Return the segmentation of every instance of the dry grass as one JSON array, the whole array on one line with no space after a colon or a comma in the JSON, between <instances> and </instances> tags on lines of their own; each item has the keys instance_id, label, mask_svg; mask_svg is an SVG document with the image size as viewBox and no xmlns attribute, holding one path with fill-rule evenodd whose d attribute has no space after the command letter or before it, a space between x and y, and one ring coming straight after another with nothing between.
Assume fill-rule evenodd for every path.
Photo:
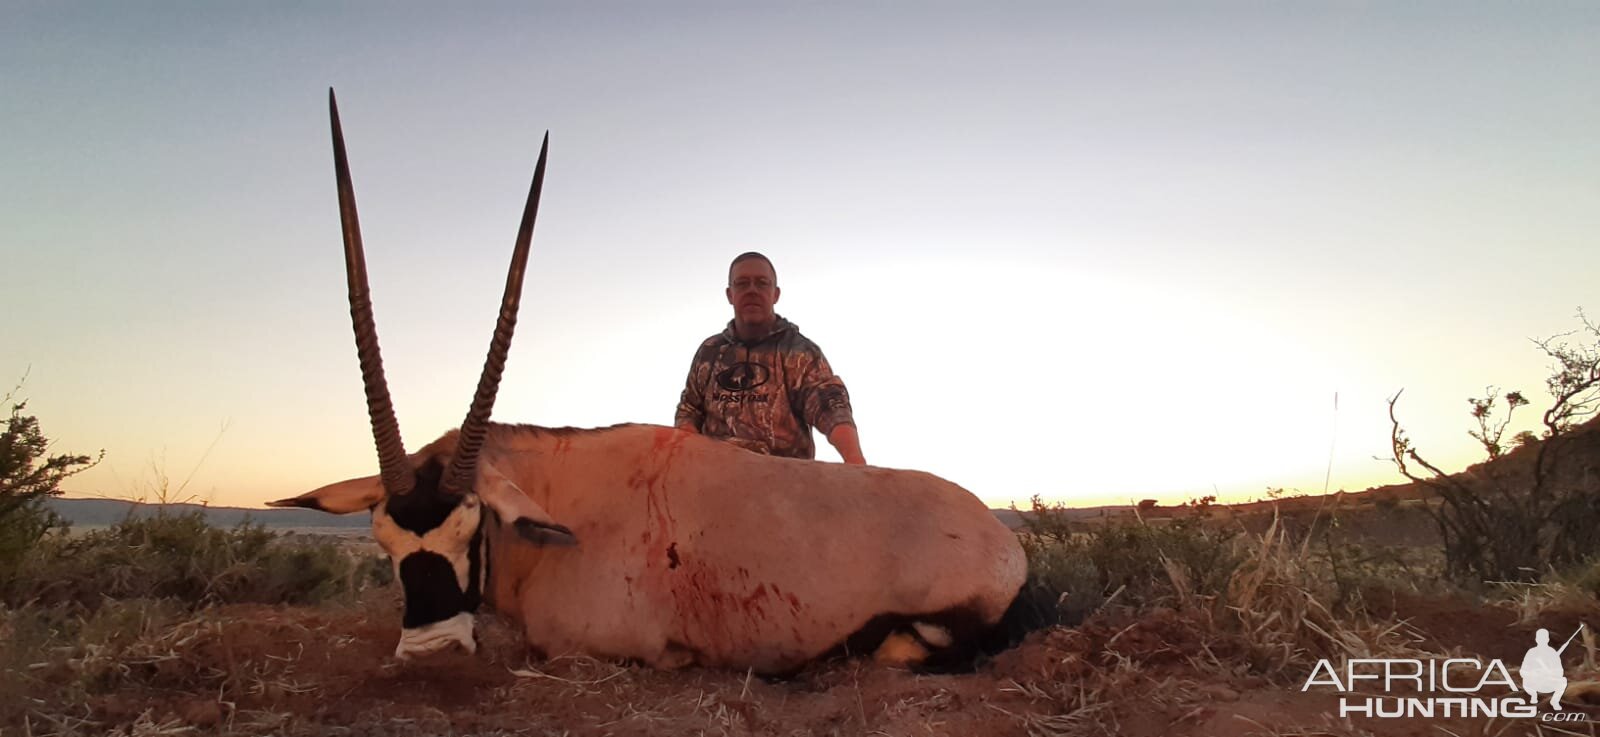
<instances>
[{"instance_id":1,"label":"dry grass","mask_svg":"<svg viewBox=\"0 0 1600 737\"><path fill-rule=\"evenodd\" d=\"M1330 716L1325 716L1319 725L1303 726L1290 728L1272 727L1240 715L1234 715L1234 719L1242 724L1241 737L1372 737L1373 733L1356 725L1348 718L1340 719Z\"/></svg>"},{"instance_id":2,"label":"dry grass","mask_svg":"<svg viewBox=\"0 0 1600 737\"><path fill-rule=\"evenodd\" d=\"M1002 693L1017 694L1036 704L1048 707L1049 713L1013 713L993 705L989 707L1017 719L1026 729L1030 737L1084 737L1092 735L1116 735L1122 732L1119 716L1130 693L1141 693L1146 708L1189 708L1195 705L1201 689L1196 681L1173 677L1153 678L1131 657L1117 655L1110 666L1097 666L1087 671L1091 676L1074 679L1070 682L1019 682L1014 680L1000 689Z\"/></svg>"},{"instance_id":3,"label":"dry grass","mask_svg":"<svg viewBox=\"0 0 1600 737\"><path fill-rule=\"evenodd\" d=\"M1331 567L1306 539L1295 542L1276 520L1262 535L1240 534L1228 539L1232 549L1222 556L1207 547L1216 537L1165 547L1160 545L1182 531L1156 539L1160 574L1165 578L1162 589L1145 586L1145 605L1119 608L1104 604L1096 621L1127 621L1102 640L1088 627L1054 639L1066 653L1053 671L1038 679L1013 680L1005 689L1045 708L1039 713L1013 713L1013 718L1035 737L1082 737L1119 734L1130 713L1129 693L1138 693L1137 709L1160 711L1176 725L1197 717L1220 684L1255 678L1282 685L1299 683L1320 658L1422 657L1421 636L1399 621L1373 617L1351 600L1340 606L1327 603L1341 600ZM1332 722L1296 733L1280 733L1260 725L1259 734L1364 735L1354 724ZM1227 560L1226 578L1194 575L1207 561ZM1162 666L1176 657L1188 666L1178 671ZM1205 685L1181 673L1207 675ZM1197 550L1206 557L1200 561L1185 557ZM1150 593L1165 590L1164 594L1151 605ZM1050 565L1061 568L1059 557Z\"/></svg>"},{"instance_id":4,"label":"dry grass","mask_svg":"<svg viewBox=\"0 0 1600 737\"><path fill-rule=\"evenodd\" d=\"M1491 594L1488 600L1491 604L1508 609L1516 613L1519 623L1530 623L1538 621L1541 616L1549 612L1574 611L1591 608L1596 600L1596 593L1583 579L1593 575L1586 570L1578 577L1551 577L1547 582L1490 582Z\"/></svg>"},{"instance_id":5,"label":"dry grass","mask_svg":"<svg viewBox=\"0 0 1600 737\"><path fill-rule=\"evenodd\" d=\"M1423 654L1419 647L1422 637L1400 622L1374 619L1352 601L1337 611L1323 602L1334 601L1334 582L1313 552L1309 540L1295 545L1276 522L1262 536L1244 541L1243 561L1229 580L1224 598L1214 602L1196 602L1203 611L1224 611L1222 628L1238 632L1251 647L1257 667L1269 674L1292 673L1298 675L1322 658L1414 657Z\"/></svg>"},{"instance_id":6,"label":"dry grass","mask_svg":"<svg viewBox=\"0 0 1600 737\"><path fill-rule=\"evenodd\" d=\"M63 616L59 610L0 610L0 627L13 636L0 641L0 654L8 677L0 681L0 722L20 725L20 732L0 727L0 735L77 735L100 734L155 735L192 733L194 721L220 721L209 733L258 734L270 731L266 723L281 723L285 717L267 712L239 713L237 703L245 701L272 701L288 695L313 693L322 685L316 676L302 671L303 646L280 653L257 652L247 657L234 657L229 636L243 622L216 609L191 611L167 601L107 601L90 614ZM144 693L188 694L201 711L183 716L147 710L122 725L102 721L105 699Z\"/></svg>"},{"instance_id":7,"label":"dry grass","mask_svg":"<svg viewBox=\"0 0 1600 737\"><path fill-rule=\"evenodd\" d=\"M1425 657L1420 637L1402 622L1369 614L1358 599L1340 595L1340 582L1323 549L1273 523L1261 534L1207 535L1191 541L1183 527L1118 534L1142 547L1122 567L1085 625L1037 631L1025 646L988 661L975 676L942 680L889 671L860 660L827 664L780 684L750 674L693 670L669 673L582 656L522 662L510 634L450 666L463 684L434 670L381 665L387 652L365 640L366 615L333 617L311 608L209 607L152 599L104 600L92 609L32 606L0 612L0 735L179 734L573 734L594 735L1027 734L1034 737L1078 737L1217 729L1217 703L1259 698L1262 691L1296 690L1318 658ZM1239 720L1227 733L1290 737L1371 737L1364 726L1315 713L1287 726ZM1528 616L1564 606L1587 589L1554 583L1508 589L1500 604ZM1081 536L1064 538L1051 561L1073 570L1090 568L1072 555L1113 555L1116 546ZM359 673L329 665L322 650L363 650L369 665ZM429 696L419 705L369 690L373 682L425 689ZM356 691L362 711L324 715L319 705ZM1595 673L1595 635L1584 634L1585 672ZM1583 734L1588 725L1545 725L1543 734ZM164 709L144 709L145 698L164 697ZM1204 568L1214 561L1226 561L1226 576ZM235 640L247 633L256 640L246 649ZM123 710L106 709L106 700L122 700ZM1574 676L1573 693L1587 687Z\"/></svg>"}]
</instances>

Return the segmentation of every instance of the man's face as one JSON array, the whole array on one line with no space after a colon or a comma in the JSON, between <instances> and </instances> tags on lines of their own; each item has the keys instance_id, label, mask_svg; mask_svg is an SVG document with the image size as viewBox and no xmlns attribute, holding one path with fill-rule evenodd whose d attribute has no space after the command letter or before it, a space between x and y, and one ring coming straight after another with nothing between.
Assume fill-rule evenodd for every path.
<instances>
[{"instance_id":1,"label":"man's face","mask_svg":"<svg viewBox=\"0 0 1600 737\"><path fill-rule=\"evenodd\" d=\"M730 272L729 286L726 291L728 302L733 306L735 322L746 324L764 324L772 322L775 318L774 304L778 301L781 291L776 285L774 272L767 262L758 258L751 258L734 265Z\"/></svg>"}]
</instances>

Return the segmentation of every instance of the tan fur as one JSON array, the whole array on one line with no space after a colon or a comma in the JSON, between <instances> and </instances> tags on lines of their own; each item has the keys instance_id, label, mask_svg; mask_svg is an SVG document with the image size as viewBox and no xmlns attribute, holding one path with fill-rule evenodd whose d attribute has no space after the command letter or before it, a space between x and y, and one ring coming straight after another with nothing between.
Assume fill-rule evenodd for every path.
<instances>
[{"instance_id":1,"label":"tan fur","mask_svg":"<svg viewBox=\"0 0 1600 737\"><path fill-rule=\"evenodd\" d=\"M835 646L877 614L931 614L964 607L986 622L997 622L1023 582L1026 560L1013 534L967 490L926 473L768 457L672 428L632 424L598 431L561 434L504 426L493 426L483 460L515 482L552 520L573 529L576 547L544 548L519 543L502 531L493 540L491 604L520 623L530 643L552 656L571 653L636 658L660 667L685 665L684 649L696 663L773 672L795 668ZM429 449L447 452L455 438L448 434Z\"/></svg>"},{"instance_id":2,"label":"tan fur","mask_svg":"<svg viewBox=\"0 0 1600 737\"><path fill-rule=\"evenodd\" d=\"M672 428L637 424L584 432L491 424L475 487L504 523L489 529L491 579L484 592L488 604L520 625L529 644L552 657L569 654L636 659L663 669L697 664L772 672L789 671L826 652L878 615L932 616L959 609L988 624L998 621L1024 581L1026 562L1016 538L975 496L956 485L926 473L770 457ZM374 533L397 558L422 547L458 561L458 579L465 581L466 511L458 510L444 526L420 538L395 527L385 514L374 513ZM571 528L575 546L539 546L523 540L508 524L518 515ZM351 506L371 496L363 485L346 481L283 503ZM452 454L457 437L453 430L415 454L412 460ZM912 639L887 650L905 664L926 658L926 649ZM944 628L920 622L917 629L937 645L950 640ZM454 540L460 555L439 549Z\"/></svg>"},{"instance_id":3,"label":"tan fur","mask_svg":"<svg viewBox=\"0 0 1600 737\"><path fill-rule=\"evenodd\" d=\"M335 514L346 514L369 509L383 499L385 491L377 475L333 483L293 498L267 502L267 506L278 507L309 507Z\"/></svg>"}]
</instances>

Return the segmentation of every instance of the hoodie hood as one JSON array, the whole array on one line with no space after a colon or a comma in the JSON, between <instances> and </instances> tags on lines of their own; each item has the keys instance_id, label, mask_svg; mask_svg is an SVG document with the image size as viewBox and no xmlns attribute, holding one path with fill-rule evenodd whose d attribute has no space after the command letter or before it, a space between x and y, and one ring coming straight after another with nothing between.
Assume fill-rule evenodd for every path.
<instances>
[{"instance_id":1,"label":"hoodie hood","mask_svg":"<svg viewBox=\"0 0 1600 737\"><path fill-rule=\"evenodd\" d=\"M764 336L749 342L740 340L737 334L734 321L730 319L723 332L723 336L733 343L753 346L781 336L790 331L798 331L798 327L780 315L775 315L775 319L769 332Z\"/></svg>"}]
</instances>

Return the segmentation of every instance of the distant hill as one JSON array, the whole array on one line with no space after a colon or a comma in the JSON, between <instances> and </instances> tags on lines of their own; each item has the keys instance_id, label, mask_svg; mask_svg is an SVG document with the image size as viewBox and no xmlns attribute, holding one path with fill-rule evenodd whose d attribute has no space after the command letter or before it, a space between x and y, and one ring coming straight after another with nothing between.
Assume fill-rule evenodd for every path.
<instances>
[{"instance_id":1,"label":"distant hill","mask_svg":"<svg viewBox=\"0 0 1600 737\"><path fill-rule=\"evenodd\" d=\"M1570 488L1593 489L1600 480L1600 415L1572 428L1557 439L1546 462L1548 473L1547 488ZM1549 441L1540 439L1514 448L1497 459L1481 461L1451 476L1468 482L1489 477L1497 479L1508 489L1530 489L1533 484L1533 468L1541 445ZM1351 495L1352 500L1384 500L1403 503L1435 499L1437 494L1425 484L1407 482L1371 488ZM1311 509L1323 503L1321 495L1309 495L1292 500L1293 504L1281 507ZM1414 474L1430 476L1419 464L1412 464ZM1256 507L1267 506L1271 502L1257 502ZM1235 505L1242 509L1252 507L1247 504Z\"/></svg>"},{"instance_id":2,"label":"distant hill","mask_svg":"<svg viewBox=\"0 0 1600 737\"><path fill-rule=\"evenodd\" d=\"M1020 528L1023 524L1022 513L1009 509L991 509L997 518L1010 529L1015 530Z\"/></svg>"},{"instance_id":3,"label":"distant hill","mask_svg":"<svg viewBox=\"0 0 1600 737\"><path fill-rule=\"evenodd\" d=\"M309 529L322 528L332 530L366 529L370 524L370 516L365 514L335 515L308 509L251 509L185 504L151 504L109 499L54 498L47 501L55 512L78 526L101 526L110 525L131 517L140 518L164 512L168 514L202 513L211 525L219 527L233 527L247 520L271 529Z\"/></svg>"},{"instance_id":4,"label":"distant hill","mask_svg":"<svg viewBox=\"0 0 1600 737\"><path fill-rule=\"evenodd\" d=\"M307 509L250 509L187 504L149 504L109 499L53 498L48 503L57 513L78 526L106 526L130 517L148 516L164 511L171 513L201 512L213 526L232 527L249 520L270 529L341 532L367 529L370 525L369 514L334 515ZM1372 488L1363 492L1297 496L1289 498L1217 506L1227 517L1295 512L1320 513L1329 501L1342 500L1343 505L1372 506L1383 501L1391 506L1424 504L1435 495L1422 484L1405 483ZM1591 486L1600 478L1600 416L1575 428L1559 440L1563 460L1556 468L1551 484ZM1456 475L1466 477L1490 475L1511 478L1530 476L1539 441L1511 451L1496 461L1477 464ZM1093 524L1097 520L1112 521L1133 514L1134 506L1121 505L1063 510L1070 520ZM1181 505L1158 505L1139 512L1147 520L1193 515L1194 510ZM1006 509L990 510L1011 529L1020 528L1027 513ZM1379 517L1394 517L1395 513L1378 509ZM1420 509L1410 516L1424 519Z\"/></svg>"},{"instance_id":5,"label":"distant hill","mask_svg":"<svg viewBox=\"0 0 1600 737\"><path fill-rule=\"evenodd\" d=\"M1068 520L1075 522L1084 522L1106 518L1120 517L1132 513L1134 505L1110 505L1106 506L1068 508L1057 511ZM1031 511L1020 506L1016 509L993 509L989 510L1010 529L1017 530L1024 526L1024 518L1032 515Z\"/></svg>"}]
</instances>

